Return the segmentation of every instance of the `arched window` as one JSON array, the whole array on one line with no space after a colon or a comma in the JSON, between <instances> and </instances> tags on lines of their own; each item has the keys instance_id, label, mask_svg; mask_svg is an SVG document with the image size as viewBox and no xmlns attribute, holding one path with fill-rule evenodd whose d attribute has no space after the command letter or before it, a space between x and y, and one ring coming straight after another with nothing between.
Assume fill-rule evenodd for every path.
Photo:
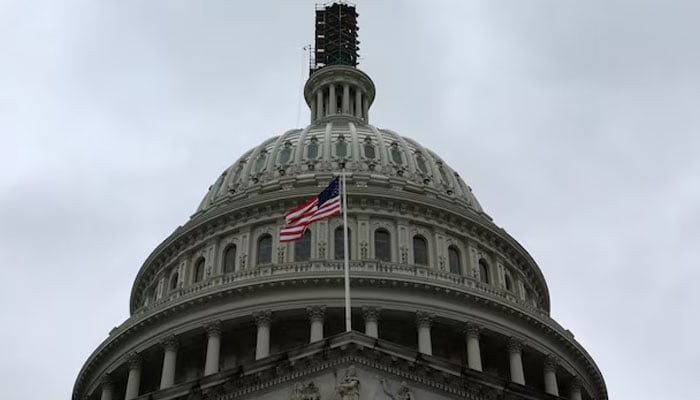
<instances>
[{"instance_id":1,"label":"arched window","mask_svg":"<svg viewBox=\"0 0 700 400\"><path fill-rule=\"evenodd\" d=\"M420 235L413 236L413 249L414 263L420 265L428 265L428 248L427 241L424 237Z\"/></svg>"},{"instance_id":2,"label":"arched window","mask_svg":"<svg viewBox=\"0 0 700 400\"><path fill-rule=\"evenodd\" d=\"M513 291L513 286L512 279L510 275L510 273L506 272L505 275L505 287L507 291Z\"/></svg>"},{"instance_id":3,"label":"arched window","mask_svg":"<svg viewBox=\"0 0 700 400\"><path fill-rule=\"evenodd\" d=\"M460 252L456 246L453 245L448 247L449 271L454 274L461 274L461 265Z\"/></svg>"},{"instance_id":4,"label":"arched window","mask_svg":"<svg viewBox=\"0 0 700 400\"><path fill-rule=\"evenodd\" d=\"M344 260L344 253L343 226L340 226L335 229L334 234L334 258L337 260ZM348 227L348 247L349 253L351 248L351 231Z\"/></svg>"},{"instance_id":5,"label":"arched window","mask_svg":"<svg viewBox=\"0 0 700 400\"><path fill-rule=\"evenodd\" d=\"M255 163L255 172L261 172L265 166L267 156L266 151L267 150L262 150L259 155Z\"/></svg>"},{"instance_id":6,"label":"arched window","mask_svg":"<svg viewBox=\"0 0 700 400\"><path fill-rule=\"evenodd\" d=\"M204 277L205 261L204 257L200 257L196 262L195 264L194 275L194 280L193 278L194 283L200 282L202 281Z\"/></svg>"},{"instance_id":7,"label":"arched window","mask_svg":"<svg viewBox=\"0 0 700 400\"><path fill-rule=\"evenodd\" d=\"M284 147L280 150L279 154L278 159L279 164L284 165L288 163L291 156L291 142L287 141L286 143L285 141Z\"/></svg>"},{"instance_id":8,"label":"arched window","mask_svg":"<svg viewBox=\"0 0 700 400\"><path fill-rule=\"evenodd\" d=\"M390 234L387 230L383 229L376 229L374 236L375 258L384 261L391 261L391 238Z\"/></svg>"},{"instance_id":9,"label":"arched window","mask_svg":"<svg viewBox=\"0 0 700 400\"><path fill-rule=\"evenodd\" d=\"M310 142L307 146L307 158L311 160L315 160L318 156L318 152L319 148L318 141L316 137L311 137Z\"/></svg>"},{"instance_id":10,"label":"arched window","mask_svg":"<svg viewBox=\"0 0 700 400\"><path fill-rule=\"evenodd\" d=\"M370 137L369 136L365 138L364 142L364 146L363 146L365 158L370 159L374 159L376 155L375 149L374 145L373 145Z\"/></svg>"},{"instance_id":11,"label":"arched window","mask_svg":"<svg viewBox=\"0 0 700 400\"><path fill-rule=\"evenodd\" d=\"M272 237L268 234L264 234L258 239L257 248L257 265L267 264L271 263L272 259Z\"/></svg>"},{"instance_id":12,"label":"arched window","mask_svg":"<svg viewBox=\"0 0 700 400\"><path fill-rule=\"evenodd\" d=\"M399 165L403 164L403 161L401 152L398 147L398 143L394 142L390 145L390 150L391 158L393 162Z\"/></svg>"},{"instance_id":13,"label":"arched window","mask_svg":"<svg viewBox=\"0 0 700 400\"><path fill-rule=\"evenodd\" d=\"M481 282L484 283L489 284L488 264L485 259L481 258L478 263L479 265L479 277Z\"/></svg>"},{"instance_id":14,"label":"arched window","mask_svg":"<svg viewBox=\"0 0 700 400\"><path fill-rule=\"evenodd\" d=\"M225 248L224 255L224 259L223 272L226 273L230 273L235 271L236 253L237 249L235 245L232 244Z\"/></svg>"},{"instance_id":15,"label":"arched window","mask_svg":"<svg viewBox=\"0 0 700 400\"><path fill-rule=\"evenodd\" d=\"M169 290L174 290L177 288L178 284L179 275L178 272L176 272L171 276L169 284Z\"/></svg>"},{"instance_id":16,"label":"arched window","mask_svg":"<svg viewBox=\"0 0 700 400\"><path fill-rule=\"evenodd\" d=\"M340 135L337 142L336 143L336 156L340 158L343 158L347 156L347 143L345 140L344 136Z\"/></svg>"},{"instance_id":17,"label":"arched window","mask_svg":"<svg viewBox=\"0 0 700 400\"><path fill-rule=\"evenodd\" d=\"M303 234L301 238L294 243L294 261L309 261L311 254L311 232L307 229Z\"/></svg>"}]
</instances>

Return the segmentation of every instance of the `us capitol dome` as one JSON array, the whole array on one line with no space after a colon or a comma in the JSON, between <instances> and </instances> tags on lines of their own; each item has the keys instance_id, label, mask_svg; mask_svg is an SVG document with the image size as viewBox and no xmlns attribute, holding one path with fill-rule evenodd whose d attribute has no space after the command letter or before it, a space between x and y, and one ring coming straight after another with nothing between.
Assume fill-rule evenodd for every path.
<instances>
[{"instance_id":1,"label":"us capitol dome","mask_svg":"<svg viewBox=\"0 0 700 400\"><path fill-rule=\"evenodd\" d=\"M194 399L339 400L514 399L607 400L605 381L592 358L570 333L550 317L550 300L546 281L535 261L515 239L493 223L460 175L432 151L414 140L368 123L376 89L370 77L357 68L357 28L355 7L345 2L317 6L313 64L303 93L312 115L308 127L286 131L247 151L214 181L190 220L170 235L150 254L137 274L130 296L130 317L112 331L86 361L74 384L73 400ZM335 217L311 224L300 240L288 244L278 241L285 213L314 196L341 170L346 170L352 332L345 329L344 303L343 220Z\"/></svg>"}]
</instances>

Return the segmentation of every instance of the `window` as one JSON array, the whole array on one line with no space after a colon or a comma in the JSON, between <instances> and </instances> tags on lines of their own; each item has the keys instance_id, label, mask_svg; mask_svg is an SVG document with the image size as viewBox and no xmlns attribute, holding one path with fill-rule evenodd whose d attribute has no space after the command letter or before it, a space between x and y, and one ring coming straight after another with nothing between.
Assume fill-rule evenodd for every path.
<instances>
[{"instance_id":1,"label":"window","mask_svg":"<svg viewBox=\"0 0 700 400\"><path fill-rule=\"evenodd\" d=\"M423 173L423 174L427 174L428 172L425 160L421 154L420 153L416 153L416 160L419 171Z\"/></svg>"},{"instance_id":2,"label":"window","mask_svg":"<svg viewBox=\"0 0 700 400\"><path fill-rule=\"evenodd\" d=\"M393 144L392 142L390 153L391 153L392 161L397 164L401 165L403 162L401 151L398 149L398 145L395 141Z\"/></svg>"},{"instance_id":3,"label":"window","mask_svg":"<svg viewBox=\"0 0 700 400\"><path fill-rule=\"evenodd\" d=\"M318 149L319 151L318 141L316 137L312 137L307 147L307 158L311 160L315 160L318 156Z\"/></svg>"},{"instance_id":4,"label":"window","mask_svg":"<svg viewBox=\"0 0 700 400\"><path fill-rule=\"evenodd\" d=\"M288 140L284 145L279 154L278 160L279 164L283 165L287 164L290 158L291 154L291 144Z\"/></svg>"},{"instance_id":5,"label":"window","mask_svg":"<svg viewBox=\"0 0 700 400\"><path fill-rule=\"evenodd\" d=\"M479 265L479 277L481 282L484 283L489 284L488 264L487 263L485 259L481 258L478 263Z\"/></svg>"},{"instance_id":6,"label":"window","mask_svg":"<svg viewBox=\"0 0 700 400\"><path fill-rule=\"evenodd\" d=\"M507 291L511 291L513 290L513 286L512 279L510 275L510 273L506 272L505 275L505 287Z\"/></svg>"},{"instance_id":7,"label":"window","mask_svg":"<svg viewBox=\"0 0 700 400\"><path fill-rule=\"evenodd\" d=\"M299 240L295 241L294 246L294 261L309 261L311 254L311 232L307 229Z\"/></svg>"},{"instance_id":8,"label":"window","mask_svg":"<svg viewBox=\"0 0 700 400\"><path fill-rule=\"evenodd\" d=\"M195 265L194 274L194 283L200 282L204 279L205 260L202 256L196 261Z\"/></svg>"},{"instance_id":9,"label":"window","mask_svg":"<svg viewBox=\"0 0 700 400\"><path fill-rule=\"evenodd\" d=\"M261 172L265 166L266 160L267 155L265 150L262 150L257 159L255 163L255 172Z\"/></svg>"},{"instance_id":10,"label":"window","mask_svg":"<svg viewBox=\"0 0 700 400\"><path fill-rule=\"evenodd\" d=\"M374 159L376 155L375 150L375 148L371 141L370 137L366 137L364 141L364 147L363 145L364 153L365 157L368 159Z\"/></svg>"},{"instance_id":11,"label":"window","mask_svg":"<svg viewBox=\"0 0 700 400\"><path fill-rule=\"evenodd\" d=\"M169 290L174 290L177 288L178 284L179 275L178 272L176 272L171 276L169 284Z\"/></svg>"},{"instance_id":12,"label":"window","mask_svg":"<svg viewBox=\"0 0 700 400\"><path fill-rule=\"evenodd\" d=\"M237 250L236 246L232 244L227 247L224 252L224 260L223 273L230 273L235 271L236 251Z\"/></svg>"},{"instance_id":13,"label":"window","mask_svg":"<svg viewBox=\"0 0 700 400\"><path fill-rule=\"evenodd\" d=\"M420 265L428 265L428 251L427 240L423 236L417 235L413 237L413 249L414 263Z\"/></svg>"},{"instance_id":14,"label":"window","mask_svg":"<svg viewBox=\"0 0 700 400\"><path fill-rule=\"evenodd\" d=\"M376 258L382 261L391 261L391 239L390 234L387 230L383 229L376 230L374 235L375 257Z\"/></svg>"},{"instance_id":15,"label":"window","mask_svg":"<svg viewBox=\"0 0 700 400\"><path fill-rule=\"evenodd\" d=\"M347 143L345 140L344 136L340 135L337 142L336 143L336 157L343 158L347 156Z\"/></svg>"},{"instance_id":16,"label":"window","mask_svg":"<svg viewBox=\"0 0 700 400\"><path fill-rule=\"evenodd\" d=\"M272 237L268 234L264 234L258 239L257 248L257 263L258 265L271 263L272 257Z\"/></svg>"},{"instance_id":17,"label":"window","mask_svg":"<svg viewBox=\"0 0 700 400\"><path fill-rule=\"evenodd\" d=\"M343 237L344 235L343 230L343 226L340 226L335 229L334 234L334 258L337 260L344 260L344 242ZM348 248L349 252L351 248L351 232L348 227Z\"/></svg>"},{"instance_id":18,"label":"window","mask_svg":"<svg viewBox=\"0 0 700 400\"><path fill-rule=\"evenodd\" d=\"M454 274L461 274L461 263L459 249L453 245L448 247L449 271Z\"/></svg>"}]
</instances>

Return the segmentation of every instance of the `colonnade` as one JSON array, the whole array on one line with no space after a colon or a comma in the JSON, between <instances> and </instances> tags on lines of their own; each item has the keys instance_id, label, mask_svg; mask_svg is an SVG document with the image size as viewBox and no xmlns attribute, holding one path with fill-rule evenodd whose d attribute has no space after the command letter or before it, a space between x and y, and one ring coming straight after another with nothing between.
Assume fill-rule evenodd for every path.
<instances>
[{"instance_id":1,"label":"colonnade","mask_svg":"<svg viewBox=\"0 0 700 400\"><path fill-rule=\"evenodd\" d=\"M207 339L204 376L218 373L221 348L221 322L217 320L204 325ZM163 350L163 360L160 384L160 389L165 389L174 385L179 342L176 336L171 335L163 339L160 344ZM270 335L272 316L272 310L265 310L252 314L257 328L255 354L255 360L266 358L270 355ZM464 324L463 332L466 343L468 368L482 372L480 341L481 326L470 322ZM519 339L511 336L507 343L510 379L515 384L526 385L522 359L523 342ZM418 352L432 356L432 344L431 331L434 315L428 312L418 311L415 316L418 341ZM141 356L133 352L127 357L128 373L124 400L132 400L138 397L142 370ZM309 343L321 341L324 337L325 306L311 306L306 308L310 322ZM558 359L553 355L548 355L545 360L543 371L545 393L559 397L557 374ZM362 310L365 335L378 339L381 307L365 306ZM101 400L112 400L114 396L114 387L112 379L107 375L103 379L101 389ZM581 381L575 377L570 387L569 399L574 400L582 400Z\"/></svg>"},{"instance_id":2,"label":"colonnade","mask_svg":"<svg viewBox=\"0 0 700 400\"><path fill-rule=\"evenodd\" d=\"M368 100L359 87L353 85L351 94L351 85L348 83L340 83L342 84L331 83L316 90L315 98L312 98L310 106L311 112L311 121L327 116L340 114L345 115L350 115L367 121L368 111L369 105ZM338 109L337 98L337 91L341 91L341 96L340 109Z\"/></svg>"}]
</instances>

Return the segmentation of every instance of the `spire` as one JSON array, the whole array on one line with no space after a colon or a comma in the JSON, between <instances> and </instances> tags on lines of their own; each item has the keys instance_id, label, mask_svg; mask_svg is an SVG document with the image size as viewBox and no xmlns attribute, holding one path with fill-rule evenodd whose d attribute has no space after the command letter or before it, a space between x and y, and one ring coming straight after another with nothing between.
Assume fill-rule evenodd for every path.
<instances>
[{"instance_id":1,"label":"spire","mask_svg":"<svg viewBox=\"0 0 700 400\"><path fill-rule=\"evenodd\" d=\"M357 37L357 13L353 4L345 2L335 2L316 6L315 39L311 53L310 74L304 89L304 97L311 110L311 122L329 118L341 117L357 119L363 122L368 122L368 110L374 99L375 87L369 76L357 69L359 44Z\"/></svg>"},{"instance_id":2,"label":"spire","mask_svg":"<svg viewBox=\"0 0 700 400\"><path fill-rule=\"evenodd\" d=\"M314 42L313 57L310 64L310 74L326 66L333 65L345 65L357 67L359 44L357 32L359 29L357 25L357 13L354 4L343 2L335 2L316 6L315 38Z\"/></svg>"}]
</instances>

